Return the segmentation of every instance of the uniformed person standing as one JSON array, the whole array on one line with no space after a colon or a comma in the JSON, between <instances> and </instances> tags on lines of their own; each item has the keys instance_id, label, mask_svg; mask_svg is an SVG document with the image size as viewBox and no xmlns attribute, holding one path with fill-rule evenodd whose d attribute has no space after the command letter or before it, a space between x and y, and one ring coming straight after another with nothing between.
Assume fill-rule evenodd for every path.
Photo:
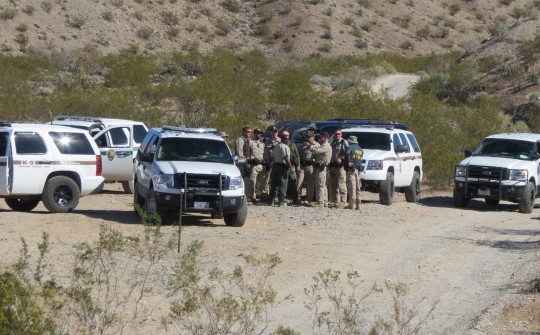
<instances>
[{"instance_id":1,"label":"uniformed person standing","mask_svg":"<svg viewBox=\"0 0 540 335\"><path fill-rule=\"evenodd\" d=\"M345 162L345 166L347 177L348 201L348 206L344 207L347 209L354 209L359 210L361 201L361 187L360 170L363 157L363 151L359 145L356 136L351 135L347 139L349 146L346 151Z\"/></svg>"},{"instance_id":2,"label":"uniformed person standing","mask_svg":"<svg viewBox=\"0 0 540 335\"><path fill-rule=\"evenodd\" d=\"M295 143L291 141L290 136L288 131L283 131L281 138L283 142L289 147L291 153L289 158L294 169L289 171L288 183L287 190L287 195L290 195L292 199L291 205L296 206L301 204L299 197L297 185L298 177L298 172L300 169L300 158L298 148Z\"/></svg>"},{"instance_id":3,"label":"uniformed person standing","mask_svg":"<svg viewBox=\"0 0 540 335\"><path fill-rule=\"evenodd\" d=\"M278 142L275 146L272 152L273 156L272 172L271 179L271 184L268 204L273 205L277 190L278 204L281 207L285 205L285 200L287 188L289 171L294 170L290 158L290 148L284 142Z\"/></svg>"},{"instance_id":4,"label":"uniformed person standing","mask_svg":"<svg viewBox=\"0 0 540 335\"><path fill-rule=\"evenodd\" d=\"M309 204L315 200L315 176L314 165L315 161L313 152L321 146L315 139L315 132L310 130L307 134L307 141L302 144L301 151L301 165L302 173L299 182L304 184L306 188L306 203ZM299 185L299 189L301 190L301 185Z\"/></svg>"},{"instance_id":5,"label":"uniformed person standing","mask_svg":"<svg viewBox=\"0 0 540 335\"><path fill-rule=\"evenodd\" d=\"M321 134L321 144L319 148L312 148L311 150L314 156L315 161L314 163L315 185L315 195L317 203L313 207L328 207L328 195L326 182L327 174L327 168L332 156L332 146L328 143L330 136L326 131Z\"/></svg>"},{"instance_id":6,"label":"uniformed person standing","mask_svg":"<svg viewBox=\"0 0 540 335\"><path fill-rule=\"evenodd\" d=\"M339 128L334 134L334 138L331 145L332 147L332 157L329 166L328 186L329 196L329 201L334 203L338 206L346 207L347 203L347 195L346 172L344 168L345 152L348 146L347 141L342 138L342 132Z\"/></svg>"},{"instance_id":7,"label":"uniformed person standing","mask_svg":"<svg viewBox=\"0 0 540 335\"><path fill-rule=\"evenodd\" d=\"M280 142L280 138L278 136L278 128L273 126L270 138L266 138L264 142L265 147L264 152L264 160L265 166L264 171L264 184L263 182L264 190L264 194L268 195L270 187L271 181L270 182L271 176L271 170L273 162L273 150L278 143Z\"/></svg>"},{"instance_id":8,"label":"uniformed person standing","mask_svg":"<svg viewBox=\"0 0 540 335\"><path fill-rule=\"evenodd\" d=\"M242 133L241 137L240 137L235 140L234 147L235 155L242 157L249 158L249 144L252 133L252 128L248 126L242 127ZM241 168L240 171L242 175L245 187L244 189L246 196L249 194L249 164L247 164Z\"/></svg>"},{"instance_id":9,"label":"uniformed person standing","mask_svg":"<svg viewBox=\"0 0 540 335\"><path fill-rule=\"evenodd\" d=\"M262 196L265 190L264 189L265 174L264 173L264 144L262 138L263 131L257 127L254 131L254 136L253 140L249 141L249 150L250 154L249 158L250 168L250 182L249 193L247 197L249 202L255 203L257 196L260 197Z\"/></svg>"}]
</instances>

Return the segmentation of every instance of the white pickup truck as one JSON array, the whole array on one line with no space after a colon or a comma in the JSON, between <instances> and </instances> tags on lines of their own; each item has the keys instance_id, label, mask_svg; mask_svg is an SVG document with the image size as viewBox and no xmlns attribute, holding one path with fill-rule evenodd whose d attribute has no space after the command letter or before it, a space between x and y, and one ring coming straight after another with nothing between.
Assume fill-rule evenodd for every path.
<instances>
[{"instance_id":1,"label":"white pickup truck","mask_svg":"<svg viewBox=\"0 0 540 335\"><path fill-rule=\"evenodd\" d=\"M484 198L488 205L498 205L501 200L511 201L519 204L519 213L532 213L538 192L540 163L540 134L522 133L507 133L487 136L473 152L465 151L466 158L457 165L455 171L455 181L453 197L455 207L466 207L471 198Z\"/></svg>"}]
</instances>

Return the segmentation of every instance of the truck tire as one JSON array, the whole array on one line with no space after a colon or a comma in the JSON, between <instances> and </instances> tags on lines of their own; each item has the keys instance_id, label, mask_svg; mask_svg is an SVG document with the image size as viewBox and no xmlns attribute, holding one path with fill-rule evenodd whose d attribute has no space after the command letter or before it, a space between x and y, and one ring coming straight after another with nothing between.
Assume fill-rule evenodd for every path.
<instances>
[{"instance_id":1,"label":"truck tire","mask_svg":"<svg viewBox=\"0 0 540 335\"><path fill-rule=\"evenodd\" d=\"M238 212L234 213L223 213L223 217L226 225L229 226L237 227L241 227L244 225L247 218L247 213L248 209L247 204L245 198Z\"/></svg>"},{"instance_id":2,"label":"truck tire","mask_svg":"<svg viewBox=\"0 0 540 335\"><path fill-rule=\"evenodd\" d=\"M469 200L464 194L464 193L456 189L454 189L453 194L453 203L455 207L461 208L465 208L468 204Z\"/></svg>"},{"instance_id":3,"label":"truck tire","mask_svg":"<svg viewBox=\"0 0 540 335\"><path fill-rule=\"evenodd\" d=\"M38 205L41 200L38 196L34 198L29 198L25 199L17 198L6 198L5 201L9 208L10 208L15 211L24 212L28 212L32 210Z\"/></svg>"},{"instance_id":4,"label":"truck tire","mask_svg":"<svg viewBox=\"0 0 540 335\"><path fill-rule=\"evenodd\" d=\"M122 185L123 189L126 194L134 194L134 181L133 179L129 181L122 181Z\"/></svg>"},{"instance_id":5,"label":"truck tire","mask_svg":"<svg viewBox=\"0 0 540 335\"><path fill-rule=\"evenodd\" d=\"M80 195L80 191L78 186L74 180L66 176L56 176L49 179L45 184L42 195L42 200L45 207L52 213L63 213L70 212L78 206Z\"/></svg>"},{"instance_id":6,"label":"truck tire","mask_svg":"<svg viewBox=\"0 0 540 335\"><path fill-rule=\"evenodd\" d=\"M528 182L523 193L522 197L519 202L519 212L522 213L528 214L532 212L534 207L535 199L536 196L535 191L535 187L534 183L530 182Z\"/></svg>"},{"instance_id":7,"label":"truck tire","mask_svg":"<svg viewBox=\"0 0 540 335\"><path fill-rule=\"evenodd\" d=\"M388 172L386 178L386 180L381 181L380 184L379 196L380 202L384 205L390 205L393 203L394 191L395 191L394 186L393 172Z\"/></svg>"},{"instance_id":8,"label":"truck tire","mask_svg":"<svg viewBox=\"0 0 540 335\"><path fill-rule=\"evenodd\" d=\"M170 215L165 209L163 209L161 205L156 202L156 195L154 190L150 189L147 194L144 208L148 217L152 222L151 217L155 214L159 215L161 219L161 223L165 225L174 223L174 216Z\"/></svg>"},{"instance_id":9,"label":"truck tire","mask_svg":"<svg viewBox=\"0 0 540 335\"><path fill-rule=\"evenodd\" d=\"M409 186L405 188L405 197L407 202L416 203L418 203L420 199L420 193L421 189L420 180L420 176L418 171L413 172L413 177Z\"/></svg>"}]
</instances>

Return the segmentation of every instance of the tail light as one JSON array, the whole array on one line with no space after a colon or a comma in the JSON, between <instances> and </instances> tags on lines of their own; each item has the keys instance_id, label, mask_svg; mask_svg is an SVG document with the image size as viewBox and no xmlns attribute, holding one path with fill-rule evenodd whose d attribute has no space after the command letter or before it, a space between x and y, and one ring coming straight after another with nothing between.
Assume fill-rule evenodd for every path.
<instances>
[{"instance_id":1,"label":"tail light","mask_svg":"<svg viewBox=\"0 0 540 335\"><path fill-rule=\"evenodd\" d=\"M102 174L102 159L101 155L96 155L96 176L101 176Z\"/></svg>"}]
</instances>

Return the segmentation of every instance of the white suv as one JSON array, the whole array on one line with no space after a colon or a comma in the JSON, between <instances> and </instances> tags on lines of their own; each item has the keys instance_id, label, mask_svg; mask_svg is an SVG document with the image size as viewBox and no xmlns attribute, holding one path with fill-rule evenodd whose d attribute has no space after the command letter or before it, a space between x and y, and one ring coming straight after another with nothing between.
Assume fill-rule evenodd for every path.
<instances>
[{"instance_id":1,"label":"white suv","mask_svg":"<svg viewBox=\"0 0 540 335\"><path fill-rule=\"evenodd\" d=\"M412 132L397 127L389 123L388 125L355 127L342 129L343 138L347 139L351 134L357 137L359 145L364 151L360 175L362 183L362 190L379 193L380 202L385 205L392 205L395 190L405 193L406 201L416 203L420 200L421 183L423 176L423 166L420 148Z\"/></svg>"},{"instance_id":2,"label":"white suv","mask_svg":"<svg viewBox=\"0 0 540 335\"><path fill-rule=\"evenodd\" d=\"M73 127L87 130L94 139L99 148L103 163L103 176L106 181L120 181L126 193L133 194L133 160L142 141L148 130L143 122L121 119L89 117L73 116L59 116L47 123L50 124Z\"/></svg>"},{"instance_id":3,"label":"white suv","mask_svg":"<svg viewBox=\"0 0 540 335\"><path fill-rule=\"evenodd\" d=\"M68 212L72 210L78 205L79 197L91 194L102 187L104 179L101 175L101 158L97 146L86 131L82 130L57 126L33 124L21 124L0 122L0 197L4 198L10 208L17 211L32 211L41 201L50 212Z\"/></svg>"},{"instance_id":4,"label":"white suv","mask_svg":"<svg viewBox=\"0 0 540 335\"><path fill-rule=\"evenodd\" d=\"M456 207L466 207L471 198L484 198L487 205L497 205L501 199L519 203L519 213L532 213L535 201L538 194L540 179L540 134L522 133L506 133L487 136L473 152L465 151L467 157L456 166L453 202Z\"/></svg>"},{"instance_id":5,"label":"white suv","mask_svg":"<svg viewBox=\"0 0 540 335\"><path fill-rule=\"evenodd\" d=\"M148 214L158 213L164 222L172 222L174 218L173 213L178 214L181 208L184 213L188 212L205 213L223 217L226 224L232 226L239 227L244 225L247 215L247 205L244 193L244 186L242 176L235 163L246 164L246 159L233 157L227 144L223 138L214 134L201 132L199 129L165 126L150 129L142 143L135 160L135 184L134 203L144 208Z\"/></svg>"}]
</instances>

